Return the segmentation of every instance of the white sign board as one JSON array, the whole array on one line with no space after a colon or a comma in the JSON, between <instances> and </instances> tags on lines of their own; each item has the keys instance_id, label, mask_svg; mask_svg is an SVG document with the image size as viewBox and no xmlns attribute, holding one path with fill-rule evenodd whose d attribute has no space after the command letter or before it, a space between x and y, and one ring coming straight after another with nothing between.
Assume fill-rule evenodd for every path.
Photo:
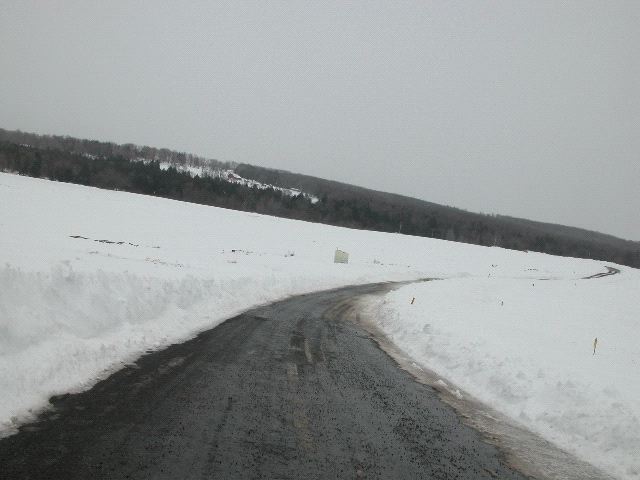
<instances>
[{"instance_id":1,"label":"white sign board","mask_svg":"<svg viewBox=\"0 0 640 480\"><path fill-rule=\"evenodd\" d=\"M336 249L334 257L334 263L348 263L349 254L347 252L337 249Z\"/></svg>"}]
</instances>

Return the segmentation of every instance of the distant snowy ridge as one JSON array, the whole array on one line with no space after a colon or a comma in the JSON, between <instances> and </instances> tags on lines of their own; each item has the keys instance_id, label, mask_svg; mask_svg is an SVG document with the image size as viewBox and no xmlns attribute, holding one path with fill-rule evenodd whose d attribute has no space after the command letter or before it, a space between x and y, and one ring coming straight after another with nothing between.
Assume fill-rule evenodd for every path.
<instances>
[{"instance_id":1,"label":"distant snowy ridge","mask_svg":"<svg viewBox=\"0 0 640 480\"><path fill-rule=\"evenodd\" d=\"M291 197L296 197L301 196L307 199L313 204L319 201L318 197L295 188L288 188L267 184L240 176L232 169L219 167L220 162L205 159L196 156L184 154L184 162L162 160L157 158L151 158L140 157L130 161L141 162L147 164L153 161L158 162L160 169L167 171L170 168L175 168L178 172L190 174L193 177L205 177L216 178L231 183L262 190L270 189ZM87 153L80 154L85 158L94 159L100 158L100 156Z\"/></svg>"},{"instance_id":2,"label":"distant snowy ridge","mask_svg":"<svg viewBox=\"0 0 640 480\"><path fill-rule=\"evenodd\" d=\"M285 188L263 183L240 176L231 169L222 169L206 165L195 166L189 165L181 165L168 162L161 162L159 165L162 170L167 170L172 167L181 172L190 174L192 176L217 178L230 183L246 186L252 188L263 190L269 189L280 192L288 196L295 197L302 195L303 197L308 199L314 204L318 202L319 198L313 195L306 193L294 188Z\"/></svg>"}]
</instances>

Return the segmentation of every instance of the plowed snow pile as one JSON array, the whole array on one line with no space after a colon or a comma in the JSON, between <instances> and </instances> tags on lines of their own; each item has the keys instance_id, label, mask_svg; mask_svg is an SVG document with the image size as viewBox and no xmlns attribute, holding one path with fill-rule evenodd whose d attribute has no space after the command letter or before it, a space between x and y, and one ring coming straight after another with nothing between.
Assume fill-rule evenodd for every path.
<instances>
[{"instance_id":1,"label":"plowed snow pile","mask_svg":"<svg viewBox=\"0 0 640 480\"><path fill-rule=\"evenodd\" d=\"M540 271L538 277L546 280L523 279L504 272L502 263L494 264L490 276L451 279L404 286L369 305L380 328L412 358L443 377L452 390L460 388L565 449L621 478L640 479L640 306L637 300L640 289L639 270L621 267L621 274L590 279L578 279L579 275L550 276ZM598 339L594 355L594 339Z\"/></svg>"},{"instance_id":2,"label":"plowed snow pile","mask_svg":"<svg viewBox=\"0 0 640 480\"><path fill-rule=\"evenodd\" d=\"M339 228L0 173L0 431L8 432L46 404L50 395L88 388L99 379L148 350L182 341L252 306L300 293L358 283L437 277L445 280L409 286L391 294L377 306L381 325L400 346L451 381L582 456L613 468L622 476L637 478L640 454L638 348L640 311L634 296L640 287L638 271L622 267L619 275L590 280L579 279L605 270L606 263L482 247L422 238ZM333 264L335 248L350 252L349 264ZM593 336L601 338L595 357L590 350Z\"/></svg>"}]
</instances>

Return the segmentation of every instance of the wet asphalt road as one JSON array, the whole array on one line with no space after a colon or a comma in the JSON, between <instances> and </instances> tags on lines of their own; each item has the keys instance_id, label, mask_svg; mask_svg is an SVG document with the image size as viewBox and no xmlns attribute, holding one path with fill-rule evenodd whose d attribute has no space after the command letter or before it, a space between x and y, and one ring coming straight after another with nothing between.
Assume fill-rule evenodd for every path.
<instances>
[{"instance_id":1,"label":"wet asphalt road","mask_svg":"<svg viewBox=\"0 0 640 480\"><path fill-rule=\"evenodd\" d=\"M16 434L0 441L0 479L201 479L208 478L233 479L270 478L277 479L350 478L427 479L501 479L524 478L507 467L499 453L475 431L463 425L451 408L441 402L433 389L417 382L393 362L360 327L342 318L352 296L386 290L388 286L372 285L299 296L240 315L185 343L143 356L136 364L119 371L86 392L52 399L54 408Z\"/></svg>"}]
</instances>

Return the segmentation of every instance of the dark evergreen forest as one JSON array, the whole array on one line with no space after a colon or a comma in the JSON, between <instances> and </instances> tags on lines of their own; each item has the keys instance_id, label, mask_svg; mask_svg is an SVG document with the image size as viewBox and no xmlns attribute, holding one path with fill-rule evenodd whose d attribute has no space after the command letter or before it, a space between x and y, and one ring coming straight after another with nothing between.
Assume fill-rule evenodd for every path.
<instances>
[{"instance_id":1,"label":"dark evergreen forest","mask_svg":"<svg viewBox=\"0 0 640 480\"><path fill-rule=\"evenodd\" d=\"M640 268L640 242L627 241L608 235L581 229L502 216L479 214L411 198L303 175L244 164L234 165L170 150L77 139L69 137L45 136L0 129L0 170L65 182L151 195L190 202L353 228L391 232L521 250L530 250L559 255L606 260ZM279 187L296 188L321 198L315 204L302 195L293 197L274 189L258 189L228 182L219 178L195 177L179 171L176 166L195 166L210 165L216 168L232 168L241 176ZM167 169L160 169L160 161L175 165Z\"/></svg>"}]
</instances>

